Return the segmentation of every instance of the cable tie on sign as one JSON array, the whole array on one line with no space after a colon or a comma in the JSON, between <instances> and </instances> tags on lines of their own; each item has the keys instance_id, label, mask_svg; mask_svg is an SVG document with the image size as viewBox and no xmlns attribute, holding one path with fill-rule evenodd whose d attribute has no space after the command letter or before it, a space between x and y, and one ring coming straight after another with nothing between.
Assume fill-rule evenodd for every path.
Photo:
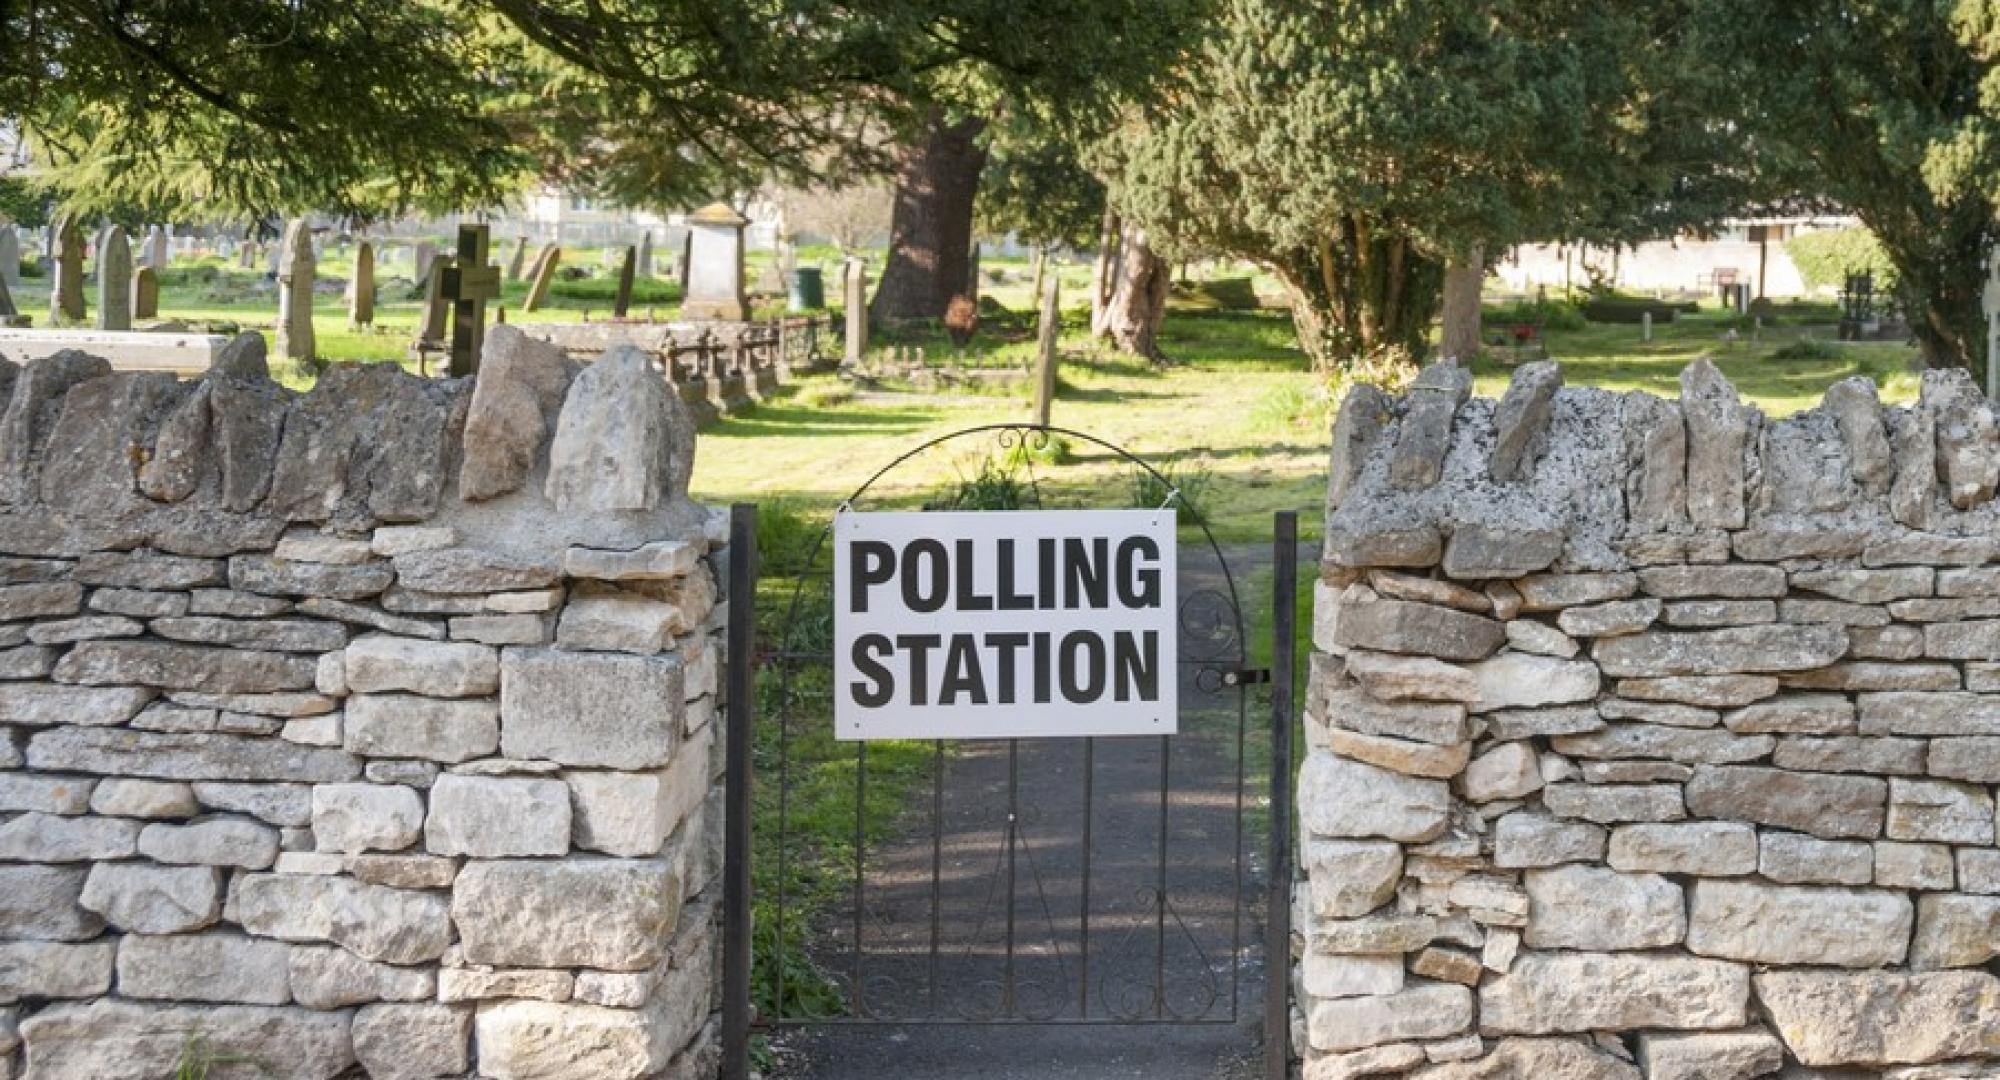
<instances>
[{"instance_id":1,"label":"cable tie on sign","mask_svg":"<svg viewBox=\"0 0 2000 1080\"><path fill-rule=\"evenodd\" d=\"M1173 487L1169 491L1160 506L1156 508L1156 513L1152 523L1156 527L1159 523L1159 513L1173 506L1181 498L1181 490L1177 487Z\"/></svg>"}]
</instances>

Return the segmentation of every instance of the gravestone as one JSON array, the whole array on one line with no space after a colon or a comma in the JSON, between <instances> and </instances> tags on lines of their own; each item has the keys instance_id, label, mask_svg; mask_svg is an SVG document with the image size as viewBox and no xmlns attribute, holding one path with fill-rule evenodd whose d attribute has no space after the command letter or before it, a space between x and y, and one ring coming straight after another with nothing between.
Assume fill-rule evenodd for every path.
<instances>
[{"instance_id":1,"label":"gravestone","mask_svg":"<svg viewBox=\"0 0 2000 1080\"><path fill-rule=\"evenodd\" d=\"M285 240L281 240L267 246L262 250L265 257L265 273L275 279L280 275L289 248Z\"/></svg>"},{"instance_id":2,"label":"gravestone","mask_svg":"<svg viewBox=\"0 0 2000 1080\"><path fill-rule=\"evenodd\" d=\"M693 232L691 228L683 230L677 252L674 277L684 296L687 289L693 242Z\"/></svg>"},{"instance_id":3,"label":"gravestone","mask_svg":"<svg viewBox=\"0 0 2000 1080\"><path fill-rule=\"evenodd\" d=\"M1055 275L1050 275L1043 294L1038 332L1035 410L1035 424L1046 428L1050 423L1052 404L1057 385L1058 343L1060 331L1059 283Z\"/></svg>"},{"instance_id":4,"label":"gravestone","mask_svg":"<svg viewBox=\"0 0 2000 1080\"><path fill-rule=\"evenodd\" d=\"M485 302L501 297L500 271L489 262L490 228L483 225L459 225L455 259L440 278L442 296L452 301L452 326L448 375L455 378L470 376L476 372L483 344Z\"/></svg>"},{"instance_id":5,"label":"gravestone","mask_svg":"<svg viewBox=\"0 0 2000 1080\"><path fill-rule=\"evenodd\" d=\"M149 230L146 245L145 265L160 271L167 268L170 263L169 237L166 228L160 225L154 225Z\"/></svg>"},{"instance_id":6,"label":"gravestone","mask_svg":"<svg viewBox=\"0 0 2000 1080\"><path fill-rule=\"evenodd\" d=\"M413 276L414 280L426 280L430 273L431 266L436 254L434 244L426 239L417 243L414 250Z\"/></svg>"},{"instance_id":7,"label":"gravestone","mask_svg":"<svg viewBox=\"0 0 2000 1080\"><path fill-rule=\"evenodd\" d=\"M636 260L636 272L638 276L650 278L653 274L653 243L650 230L644 230L637 247Z\"/></svg>"},{"instance_id":8,"label":"gravestone","mask_svg":"<svg viewBox=\"0 0 2000 1080\"><path fill-rule=\"evenodd\" d=\"M638 249L628 245L624 249L621 261L614 307L614 318L625 319L629 312L637 267Z\"/></svg>"},{"instance_id":9,"label":"gravestone","mask_svg":"<svg viewBox=\"0 0 2000 1080\"><path fill-rule=\"evenodd\" d=\"M419 329L418 351L422 352L439 351L446 347L450 309L450 302L446 294L445 275L448 265L448 258L443 260L434 259L426 283L424 301L424 317Z\"/></svg>"},{"instance_id":10,"label":"gravestone","mask_svg":"<svg viewBox=\"0 0 2000 1080\"><path fill-rule=\"evenodd\" d=\"M0 226L0 284L15 286L20 285L20 245L18 231L14 225Z\"/></svg>"},{"instance_id":11,"label":"gravestone","mask_svg":"<svg viewBox=\"0 0 2000 1080\"><path fill-rule=\"evenodd\" d=\"M256 266L259 255L259 246L257 242L252 240L246 240L239 251L238 260L238 268L243 269L252 269Z\"/></svg>"},{"instance_id":12,"label":"gravestone","mask_svg":"<svg viewBox=\"0 0 2000 1080\"><path fill-rule=\"evenodd\" d=\"M131 291L132 287L132 258L130 244L122 227L112 226L100 234L96 261L98 302L97 329L111 331L129 331L132 327Z\"/></svg>"},{"instance_id":13,"label":"gravestone","mask_svg":"<svg viewBox=\"0 0 2000 1080\"><path fill-rule=\"evenodd\" d=\"M20 314L12 298L11 293L4 278L0 278L0 327L8 328L25 327L27 322Z\"/></svg>"},{"instance_id":14,"label":"gravestone","mask_svg":"<svg viewBox=\"0 0 2000 1080\"><path fill-rule=\"evenodd\" d=\"M748 314L748 304L744 289L744 229L748 221L725 203L717 202L689 216L690 237L689 260L682 316L690 320L744 321Z\"/></svg>"},{"instance_id":15,"label":"gravestone","mask_svg":"<svg viewBox=\"0 0 2000 1080\"><path fill-rule=\"evenodd\" d=\"M525 312L535 312L546 302L550 286L560 260L560 249L555 243L544 246L536 261L531 287L522 309Z\"/></svg>"},{"instance_id":16,"label":"gravestone","mask_svg":"<svg viewBox=\"0 0 2000 1080\"><path fill-rule=\"evenodd\" d=\"M53 243L55 266L51 298L51 321L58 324L80 324L86 315L83 287L84 242L74 215L64 215L57 224Z\"/></svg>"},{"instance_id":17,"label":"gravestone","mask_svg":"<svg viewBox=\"0 0 2000 1080\"><path fill-rule=\"evenodd\" d=\"M373 325L375 296L374 271L374 250L371 242L364 240L357 245L354 261L354 271L350 282L348 295L350 324L356 327L368 327Z\"/></svg>"},{"instance_id":18,"label":"gravestone","mask_svg":"<svg viewBox=\"0 0 2000 1080\"><path fill-rule=\"evenodd\" d=\"M133 279L131 305L131 315L134 320L150 320L158 318L160 289L158 271L152 266L142 266L135 272Z\"/></svg>"},{"instance_id":19,"label":"gravestone","mask_svg":"<svg viewBox=\"0 0 2000 1080\"><path fill-rule=\"evenodd\" d=\"M107 224L99 228L92 238L87 254L86 273L86 282L94 284L99 280L99 269L111 232L116 226Z\"/></svg>"},{"instance_id":20,"label":"gravestone","mask_svg":"<svg viewBox=\"0 0 2000 1080\"><path fill-rule=\"evenodd\" d=\"M529 241L528 236L522 235L517 237L512 254L508 262L506 274L508 280L512 281L521 280L524 268L527 248Z\"/></svg>"},{"instance_id":21,"label":"gravestone","mask_svg":"<svg viewBox=\"0 0 2000 1080\"><path fill-rule=\"evenodd\" d=\"M848 258L845 265L843 306L845 319L844 364L857 366L864 359L867 347L868 326L866 261L858 258Z\"/></svg>"},{"instance_id":22,"label":"gravestone","mask_svg":"<svg viewBox=\"0 0 2000 1080\"><path fill-rule=\"evenodd\" d=\"M279 355L293 360L310 361L316 359L316 345L313 321L313 307L316 264L311 241L312 233L306 218L292 220L286 230L278 267L279 295L279 311L276 348Z\"/></svg>"}]
</instances>

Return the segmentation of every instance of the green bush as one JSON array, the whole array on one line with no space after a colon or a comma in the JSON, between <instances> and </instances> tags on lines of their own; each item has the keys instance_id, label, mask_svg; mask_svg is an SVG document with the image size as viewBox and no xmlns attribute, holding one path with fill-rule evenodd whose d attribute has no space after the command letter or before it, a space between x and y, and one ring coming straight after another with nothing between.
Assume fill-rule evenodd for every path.
<instances>
[{"instance_id":1,"label":"green bush","mask_svg":"<svg viewBox=\"0 0 2000 1080\"><path fill-rule=\"evenodd\" d=\"M1134 508L1151 509L1164 507L1171 498L1183 521L1191 524L1204 523L1206 518L1202 507L1205 493L1214 478L1212 471L1199 463L1191 463L1178 458L1168 458L1152 469L1135 466L1131 472L1131 501Z\"/></svg>"},{"instance_id":2,"label":"green bush","mask_svg":"<svg viewBox=\"0 0 2000 1080\"><path fill-rule=\"evenodd\" d=\"M1824 342L1810 338L1804 338L1789 343L1773 351L1769 359L1780 361L1816 361L1838 359L1839 354L1836 348Z\"/></svg>"},{"instance_id":3,"label":"green bush","mask_svg":"<svg viewBox=\"0 0 2000 1080\"><path fill-rule=\"evenodd\" d=\"M1894 265L1874 235L1863 226L1840 229L1802 232L1782 244L1808 288L1843 287L1847 273L1873 270L1877 294L1891 292L1896 282Z\"/></svg>"},{"instance_id":4,"label":"green bush","mask_svg":"<svg viewBox=\"0 0 2000 1080\"><path fill-rule=\"evenodd\" d=\"M1587 320L1574 304L1563 300L1542 299L1518 301L1510 304L1483 307L1481 313L1482 326L1503 327L1526 324L1538 325L1545 330L1580 330L1585 328Z\"/></svg>"},{"instance_id":5,"label":"green bush","mask_svg":"<svg viewBox=\"0 0 2000 1080\"><path fill-rule=\"evenodd\" d=\"M1176 307L1192 310L1237 311L1258 310L1261 306L1251 277L1235 277L1186 283L1175 283L1171 286L1170 297Z\"/></svg>"},{"instance_id":6,"label":"green bush","mask_svg":"<svg viewBox=\"0 0 2000 1080\"><path fill-rule=\"evenodd\" d=\"M1642 322L1645 314L1650 313L1655 323L1671 323L1686 308L1682 305L1654 299L1608 295L1589 298L1581 307L1583 317L1590 322L1605 324L1637 324Z\"/></svg>"},{"instance_id":7,"label":"green bush","mask_svg":"<svg viewBox=\"0 0 2000 1080\"><path fill-rule=\"evenodd\" d=\"M560 276L550 284L550 295L561 298L610 304L615 302L618 288L617 276L608 276L567 279ZM666 305L676 303L681 299L678 287L670 282L648 277L635 277L631 301L640 305Z\"/></svg>"}]
</instances>

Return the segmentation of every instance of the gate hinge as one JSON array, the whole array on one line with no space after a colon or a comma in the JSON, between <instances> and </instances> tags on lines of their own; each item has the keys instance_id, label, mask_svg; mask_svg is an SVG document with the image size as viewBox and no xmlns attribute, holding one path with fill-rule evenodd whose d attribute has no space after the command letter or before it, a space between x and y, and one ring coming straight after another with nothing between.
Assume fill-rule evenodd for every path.
<instances>
[{"instance_id":1,"label":"gate hinge","mask_svg":"<svg viewBox=\"0 0 2000 1080\"><path fill-rule=\"evenodd\" d=\"M1223 673L1223 683L1227 686L1238 686L1270 682L1272 677L1270 669L1266 668L1245 668Z\"/></svg>"}]
</instances>

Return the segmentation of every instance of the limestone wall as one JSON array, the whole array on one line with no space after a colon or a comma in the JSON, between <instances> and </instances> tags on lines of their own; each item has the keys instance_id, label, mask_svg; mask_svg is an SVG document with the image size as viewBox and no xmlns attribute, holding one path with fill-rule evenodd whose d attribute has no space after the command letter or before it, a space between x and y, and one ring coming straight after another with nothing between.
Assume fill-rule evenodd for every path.
<instances>
[{"instance_id":1,"label":"limestone wall","mask_svg":"<svg viewBox=\"0 0 2000 1080\"><path fill-rule=\"evenodd\" d=\"M1683 373L1681 400L1564 387L1553 364L1524 366L1501 401L1470 399L1464 371L1434 367L1400 400L1363 388L1350 395L1336 425L1299 805L1304 883L1297 892L1299 1033L1306 1077L1730 1079L1767 1075L1927 1078L2000 1076L2000 862L1993 795L2000 780L2000 537L1993 500L2000 462L1994 411L1961 371L1926 374L1919 405L1884 409L1866 379L1837 384L1815 410L1774 421L1745 406L1714 367L1701 361Z\"/></svg>"},{"instance_id":2,"label":"limestone wall","mask_svg":"<svg viewBox=\"0 0 2000 1080\"><path fill-rule=\"evenodd\" d=\"M335 367L304 395L270 381L257 335L237 339L201 380L121 372L78 352L0 368L0 859L0 1080L161 1079L207 1061L210 1076L588 1078L711 1076L715 1064L711 985L720 823L717 705L725 520L685 499L694 438L684 408L640 353L615 350L586 368L506 327L493 328L477 382L418 379L390 365Z\"/></svg>"}]
</instances>

